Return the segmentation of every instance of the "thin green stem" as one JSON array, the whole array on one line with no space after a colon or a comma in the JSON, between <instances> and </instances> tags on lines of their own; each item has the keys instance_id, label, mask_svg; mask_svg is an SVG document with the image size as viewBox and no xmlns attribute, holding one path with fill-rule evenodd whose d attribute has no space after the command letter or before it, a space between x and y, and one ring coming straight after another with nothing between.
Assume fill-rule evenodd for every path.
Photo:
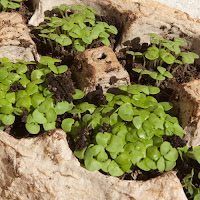
<instances>
[{"instance_id":1,"label":"thin green stem","mask_svg":"<svg viewBox=\"0 0 200 200\"><path fill-rule=\"evenodd\" d=\"M65 16L63 12L59 9L59 11L62 17L65 18Z\"/></svg>"},{"instance_id":2,"label":"thin green stem","mask_svg":"<svg viewBox=\"0 0 200 200\"><path fill-rule=\"evenodd\" d=\"M135 55L133 55L132 64L133 68L134 67L135 59Z\"/></svg>"},{"instance_id":3,"label":"thin green stem","mask_svg":"<svg viewBox=\"0 0 200 200\"><path fill-rule=\"evenodd\" d=\"M138 79L138 83L140 83L142 77L142 73L141 72Z\"/></svg>"},{"instance_id":4,"label":"thin green stem","mask_svg":"<svg viewBox=\"0 0 200 200\"><path fill-rule=\"evenodd\" d=\"M47 38L49 39L47 39L50 45L52 51L52 53L54 48L53 47L53 43L52 45L51 39Z\"/></svg>"},{"instance_id":5,"label":"thin green stem","mask_svg":"<svg viewBox=\"0 0 200 200\"><path fill-rule=\"evenodd\" d=\"M142 56L144 61L143 63L143 67L147 66L146 65L146 60L144 55Z\"/></svg>"}]
</instances>

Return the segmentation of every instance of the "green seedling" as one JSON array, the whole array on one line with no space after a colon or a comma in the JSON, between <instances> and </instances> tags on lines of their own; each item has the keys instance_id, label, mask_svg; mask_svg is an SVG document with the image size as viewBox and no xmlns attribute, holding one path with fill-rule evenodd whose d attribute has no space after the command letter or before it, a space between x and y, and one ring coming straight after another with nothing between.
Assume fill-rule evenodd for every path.
<instances>
[{"instance_id":1,"label":"green seedling","mask_svg":"<svg viewBox=\"0 0 200 200\"><path fill-rule=\"evenodd\" d=\"M159 86L161 82L161 81L165 80L166 76L168 78L173 78L173 75L178 68L182 65L184 65L184 71L183 69L184 72L189 64L193 64L195 59L199 58L200 57L196 54L192 52L181 52L180 46L184 46L184 41L176 36L173 41L164 39L156 34L154 33L150 33L146 35L150 35L151 42L151 46L150 46L145 53L137 52L127 51L127 53L132 55L133 57L133 67L134 65L136 56L139 57L143 58L143 67L147 69L144 70L135 68L132 70L136 72L141 74L140 75L138 81L140 81L142 77L143 74L146 74L150 76L154 79L156 80L156 85ZM171 67L175 65L178 65L172 69L171 71Z\"/></svg>"},{"instance_id":2,"label":"green seedling","mask_svg":"<svg viewBox=\"0 0 200 200\"><path fill-rule=\"evenodd\" d=\"M78 124L67 118L65 123L63 121L63 127L66 126L66 130L71 131L74 138L76 139L80 136L74 134L73 130L78 127L81 129L85 127L93 129L92 138L88 138L91 144L81 150L79 149L75 150L75 154L79 159L83 159L86 168L91 171L100 170L107 172L113 176L120 176L127 172L131 172L137 167L143 170L148 171L152 169L157 169L160 171L167 171L172 169L176 165L176 161L178 158L178 153L177 149L173 148L169 142L163 142L162 135L172 136L174 134L183 137L183 130L180 126L176 117L172 117L165 112L172 108L171 103L165 102L160 103L153 97L151 95L159 93L159 88L151 86L152 87L141 85L131 85L129 86L120 86L119 88L128 94L126 95L116 95L108 93L106 96L107 104L96 108L89 104L80 104L70 111L72 114L79 113L86 113L82 118L79 114ZM104 128L106 127L110 127L110 129Z\"/></svg>"},{"instance_id":3,"label":"green seedling","mask_svg":"<svg viewBox=\"0 0 200 200\"><path fill-rule=\"evenodd\" d=\"M53 92L49 91L46 87L48 81L46 75L51 72L56 76L65 72L69 68L65 65L59 65L56 63L61 62L61 60L50 58L52 57L43 56L37 65L32 62L26 62L18 59L16 64L12 63L8 58L1 58L0 61L0 120L1 128L2 130L4 125L12 125L15 121L15 115L22 116L25 108L28 112L27 118L25 122L25 126L27 130L30 134L38 134L42 126L45 131L51 130L56 128L56 124L57 116L69 111L74 107L74 104L66 101L58 102L56 105L53 98ZM74 94L74 98L77 99L82 98L84 95L82 91L76 89L76 93ZM35 69L31 71L28 71L29 65L35 65ZM21 89L14 89L12 88L16 88L21 86Z\"/></svg>"},{"instance_id":4,"label":"green seedling","mask_svg":"<svg viewBox=\"0 0 200 200\"><path fill-rule=\"evenodd\" d=\"M36 28L36 29L40 29L41 34L38 35L44 38L45 44L48 40L53 52L53 46L55 42L56 48L64 51L66 47L71 46L73 52L78 51L83 51L89 46L94 45L93 41L97 42L101 42L106 45L110 45L109 37L111 33L113 34L117 34L117 30L114 26L110 26L104 22L95 22L95 15L96 11L92 8L83 6L61 4L63 5L54 7L54 9L60 12L63 18L55 17L48 17L44 19L46 19L46 23Z\"/></svg>"},{"instance_id":5,"label":"green seedling","mask_svg":"<svg viewBox=\"0 0 200 200\"><path fill-rule=\"evenodd\" d=\"M165 77L169 78L173 78L173 76L170 72L166 70L166 68L159 66L157 67L157 71L143 70L144 69L134 68L132 70L140 74L138 80L138 82L139 84L142 77L142 75L148 75L152 78L156 80L156 86L159 87L162 80L163 81L167 78Z\"/></svg>"},{"instance_id":6,"label":"green seedling","mask_svg":"<svg viewBox=\"0 0 200 200\"><path fill-rule=\"evenodd\" d=\"M20 3L24 1L25 0L1 0L0 3L0 11L6 11L6 12L17 9L18 8L20 8Z\"/></svg>"},{"instance_id":7,"label":"green seedling","mask_svg":"<svg viewBox=\"0 0 200 200\"><path fill-rule=\"evenodd\" d=\"M186 194L190 194L190 198L193 198L193 200L199 200L200 198L200 185L198 188L197 186L193 184L194 170L195 169L192 169L191 174L186 175L183 179L182 184L186 191L187 191ZM200 180L200 174L199 172L198 177Z\"/></svg>"}]
</instances>

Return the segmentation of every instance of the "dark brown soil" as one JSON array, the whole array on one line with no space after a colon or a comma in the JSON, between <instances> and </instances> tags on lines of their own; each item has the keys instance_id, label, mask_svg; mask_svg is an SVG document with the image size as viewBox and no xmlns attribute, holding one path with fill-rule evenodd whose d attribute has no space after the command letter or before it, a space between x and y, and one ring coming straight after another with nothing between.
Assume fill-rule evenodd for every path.
<instances>
[{"instance_id":1,"label":"dark brown soil","mask_svg":"<svg viewBox=\"0 0 200 200\"><path fill-rule=\"evenodd\" d=\"M75 88L71 78L71 73L70 71L61 75L55 76L54 75L52 72L48 74L47 75L48 83L47 87L50 91L54 92L53 99L54 97L55 103L57 103L65 100L66 101L71 102L73 99L72 95L75 94Z\"/></svg>"}]
</instances>

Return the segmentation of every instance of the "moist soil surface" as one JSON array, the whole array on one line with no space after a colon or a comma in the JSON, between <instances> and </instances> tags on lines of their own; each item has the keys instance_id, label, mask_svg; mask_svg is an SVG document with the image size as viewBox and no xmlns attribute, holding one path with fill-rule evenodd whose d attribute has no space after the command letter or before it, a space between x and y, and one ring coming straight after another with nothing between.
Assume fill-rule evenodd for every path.
<instances>
[{"instance_id":1,"label":"moist soil surface","mask_svg":"<svg viewBox=\"0 0 200 200\"><path fill-rule=\"evenodd\" d=\"M62 60L61 64L66 64L70 69L62 75L55 77L51 73L47 75L48 81L48 88L55 93L54 98L55 102L59 102L63 100L66 100L70 102L73 100L72 96L75 91L76 85L71 76L70 68L75 62L73 53L69 51L70 47L63 50L55 49L51 52L51 47L40 37L38 35L39 31L30 26L32 38L36 44L39 54L43 56L50 56ZM174 77L161 82L160 87L161 92L155 96L158 101L173 101L173 93L179 84L185 83L195 79L200 79L200 66L196 64L192 65L188 65L186 69L182 66L177 69L173 74ZM148 44L143 44L141 45L134 45L138 48L133 49L132 46L128 46L121 52L115 52L117 57L119 61L129 73L131 79L131 83L134 84L155 85L155 81L148 76L144 75L138 83L138 74L132 70L133 66L132 61L132 56L125 54L126 50L130 50L144 52L148 49ZM178 158L175 169L179 178L182 181L185 176L190 173L193 168L195 169L195 174L193 180L193 184L198 186L200 183L198 177L198 173L200 170L200 165L194 160L190 159L185 162ZM17 116L14 124L10 126L5 126L5 131L17 138L32 137L37 137L28 133L25 128L25 122L28 112L25 108L21 117ZM134 172L125 174L118 178L125 180L147 180L155 177L161 174L161 172L154 170L147 172L137 169ZM112 35L110 36L111 48L115 51L115 48L120 38L123 25L114 18L108 16L106 17L96 16L96 20L106 22L110 25L116 26L119 32L118 36ZM67 137L72 150L77 149L81 149L88 145L86 133L90 132L91 135L93 130L89 127L79 131L78 134L80 139L74 140L69 136ZM93 93L92 98L85 97L84 100L97 105L106 104L106 100L100 85L98 85ZM33 13L33 7L29 2L24 2L18 12L23 15L26 23L27 23ZM169 141L173 147L183 147L187 143L177 136L173 136L171 137L163 137L164 141ZM76 116L65 114L58 117L56 124L59 129L63 119L67 117L72 117L76 120ZM13 91L23 90L23 86L19 84L16 86L11 87L10 92ZM110 132L110 127L105 124L102 128L101 132L105 131ZM94 45L90 45L94 48L103 45L94 41ZM136 65L141 65L141 61L136 59ZM45 131L41 130L40 134ZM172 69L176 67L175 64Z\"/></svg>"}]
</instances>

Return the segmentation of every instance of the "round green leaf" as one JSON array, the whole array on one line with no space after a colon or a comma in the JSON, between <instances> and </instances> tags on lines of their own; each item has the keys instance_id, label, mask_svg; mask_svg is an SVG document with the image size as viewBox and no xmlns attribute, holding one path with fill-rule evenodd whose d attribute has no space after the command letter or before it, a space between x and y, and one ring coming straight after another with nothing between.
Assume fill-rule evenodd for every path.
<instances>
[{"instance_id":1,"label":"round green leaf","mask_svg":"<svg viewBox=\"0 0 200 200\"><path fill-rule=\"evenodd\" d=\"M148 171L152 169L150 168L146 165L146 163L144 159L143 158L143 160L137 163L137 166L141 169L145 171Z\"/></svg>"},{"instance_id":2,"label":"round green leaf","mask_svg":"<svg viewBox=\"0 0 200 200\"><path fill-rule=\"evenodd\" d=\"M171 144L168 142L166 141L162 143L160 147L160 151L161 155L166 155L172 148Z\"/></svg>"},{"instance_id":3,"label":"round green leaf","mask_svg":"<svg viewBox=\"0 0 200 200\"><path fill-rule=\"evenodd\" d=\"M51 107L53 107L53 99L48 98L43 101L42 102L41 104L40 102L38 109L41 113L45 113L48 112Z\"/></svg>"},{"instance_id":4,"label":"round green leaf","mask_svg":"<svg viewBox=\"0 0 200 200\"><path fill-rule=\"evenodd\" d=\"M23 96L23 97L19 99L16 103L16 107L24 107L28 109L30 108L31 104L31 98L28 96Z\"/></svg>"},{"instance_id":5,"label":"round green leaf","mask_svg":"<svg viewBox=\"0 0 200 200\"><path fill-rule=\"evenodd\" d=\"M19 74L23 74L26 73L26 72L28 69L26 65L23 64L19 66L17 70L18 75Z\"/></svg>"},{"instance_id":6,"label":"round green leaf","mask_svg":"<svg viewBox=\"0 0 200 200\"><path fill-rule=\"evenodd\" d=\"M163 172L165 169L165 161L163 157L161 156L157 162L157 167L159 171Z\"/></svg>"},{"instance_id":7,"label":"round green leaf","mask_svg":"<svg viewBox=\"0 0 200 200\"><path fill-rule=\"evenodd\" d=\"M77 150L74 151L74 153L76 156L77 157L80 159L84 159L85 152L87 148L88 147L84 147L81 151Z\"/></svg>"},{"instance_id":8,"label":"round green leaf","mask_svg":"<svg viewBox=\"0 0 200 200\"><path fill-rule=\"evenodd\" d=\"M175 60L175 57L171 54L165 50L163 49L161 49L160 52L160 56L165 63L169 64L173 64Z\"/></svg>"},{"instance_id":9,"label":"round green leaf","mask_svg":"<svg viewBox=\"0 0 200 200\"><path fill-rule=\"evenodd\" d=\"M147 157L155 161L157 161L160 157L160 152L159 152L157 147L155 146L150 146L152 147L148 147L147 150Z\"/></svg>"},{"instance_id":10,"label":"round green leaf","mask_svg":"<svg viewBox=\"0 0 200 200\"><path fill-rule=\"evenodd\" d=\"M149 168L154 170L158 168L157 167L155 161L152 160L147 157L143 160L145 160L145 163L148 168L149 166Z\"/></svg>"},{"instance_id":11,"label":"round green leaf","mask_svg":"<svg viewBox=\"0 0 200 200\"><path fill-rule=\"evenodd\" d=\"M184 46L185 45L184 42L181 38L175 37L174 39L175 43L176 43L181 46Z\"/></svg>"},{"instance_id":12,"label":"round green leaf","mask_svg":"<svg viewBox=\"0 0 200 200\"><path fill-rule=\"evenodd\" d=\"M73 44L73 46L74 46L76 50L81 52L85 50L84 43L82 40L78 39L76 39Z\"/></svg>"},{"instance_id":13,"label":"round green leaf","mask_svg":"<svg viewBox=\"0 0 200 200\"><path fill-rule=\"evenodd\" d=\"M51 33L47 36L52 40L54 40L58 37L60 36L57 34Z\"/></svg>"},{"instance_id":14,"label":"round green leaf","mask_svg":"<svg viewBox=\"0 0 200 200\"><path fill-rule=\"evenodd\" d=\"M123 104L119 107L118 114L120 116L122 120L127 121L132 121L133 119L133 113L134 115L132 105L129 103L125 103Z\"/></svg>"},{"instance_id":15,"label":"round green leaf","mask_svg":"<svg viewBox=\"0 0 200 200\"><path fill-rule=\"evenodd\" d=\"M100 40L104 45L109 46L110 45L110 41L106 38L104 38Z\"/></svg>"},{"instance_id":16,"label":"round green leaf","mask_svg":"<svg viewBox=\"0 0 200 200\"><path fill-rule=\"evenodd\" d=\"M66 65L61 65L57 67L57 70L59 74L61 74L67 71L68 70L68 66Z\"/></svg>"},{"instance_id":17,"label":"round green leaf","mask_svg":"<svg viewBox=\"0 0 200 200\"><path fill-rule=\"evenodd\" d=\"M119 164L123 165L127 164L130 160L130 156L128 152L124 152L120 153L115 159L115 162Z\"/></svg>"},{"instance_id":18,"label":"round green leaf","mask_svg":"<svg viewBox=\"0 0 200 200\"><path fill-rule=\"evenodd\" d=\"M193 149L194 156L198 163L200 163L200 146L195 146Z\"/></svg>"},{"instance_id":19,"label":"round green leaf","mask_svg":"<svg viewBox=\"0 0 200 200\"><path fill-rule=\"evenodd\" d=\"M165 111L169 111L173 106L173 104L169 102L161 102L158 104L161 104Z\"/></svg>"},{"instance_id":20,"label":"round green leaf","mask_svg":"<svg viewBox=\"0 0 200 200\"><path fill-rule=\"evenodd\" d=\"M134 165L138 162L143 158L144 158L144 155L142 154L143 153L137 150L132 150L130 154L131 161Z\"/></svg>"},{"instance_id":21,"label":"round green leaf","mask_svg":"<svg viewBox=\"0 0 200 200\"><path fill-rule=\"evenodd\" d=\"M106 147L109 142L112 135L111 133L106 132L102 133L100 132L98 133L97 133L96 137L96 141L98 145L100 145L104 147Z\"/></svg>"},{"instance_id":22,"label":"round green leaf","mask_svg":"<svg viewBox=\"0 0 200 200\"><path fill-rule=\"evenodd\" d=\"M173 148L165 155L164 156L165 159L171 161L176 161L178 158L178 151L174 148Z\"/></svg>"},{"instance_id":23,"label":"round green leaf","mask_svg":"<svg viewBox=\"0 0 200 200\"><path fill-rule=\"evenodd\" d=\"M42 113L37 109L35 109L32 114L34 120L39 124L43 124L47 123L47 119L45 117L43 113Z\"/></svg>"},{"instance_id":24,"label":"round green leaf","mask_svg":"<svg viewBox=\"0 0 200 200\"><path fill-rule=\"evenodd\" d=\"M137 68L133 68L132 70L138 73L142 72L144 70Z\"/></svg>"},{"instance_id":25,"label":"round green leaf","mask_svg":"<svg viewBox=\"0 0 200 200\"><path fill-rule=\"evenodd\" d=\"M7 114L9 115L4 115L4 116L1 120L4 125L9 125L13 124L15 120L15 116L11 114Z\"/></svg>"},{"instance_id":26,"label":"round green leaf","mask_svg":"<svg viewBox=\"0 0 200 200\"><path fill-rule=\"evenodd\" d=\"M169 78L173 78L173 75L169 72L168 71L163 74L163 75Z\"/></svg>"},{"instance_id":27,"label":"round green leaf","mask_svg":"<svg viewBox=\"0 0 200 200\"><path fill-rule=\"evenodd\" d=\"M84 96L84 92L78 89L75 89L75 94L73 95L72 96L74 100L78 99L82 99Z\"/></svg>"},{"instance_id":28,"label":"round green leaf","mask_svg":"<svg viewBox=\"0 0 200 200\"><path fill-rule=\"evenodd\" d=\"M102 162L102 167L101 168L104 172L108 172L108 167L111 161L111 159L109 159L104 162Z\"/></svg>"},{"instance_id":29,"label":"round green leaf","mask_svg":"<svg viewBox=\"0 0 200 200\"><path fill-rule=\"evenodd\" d=\"M187 52L184 52L180 54L182 57L182 62L185 63L190 64L194 63L194 59L198 59L200 57L195 53L191 52L185 53Z\"/></svg>"},{"instance_id":30,"label":"round green leaf","mask_svg":"<svg viewBox=\"0 0 200 200\"><path fill-rule=\"evenodd\" d=\"M108 158L108 156L106 152L105 151L101 151L97 156L97 161L103 162L107 160Z\"/></svg>"},{"instance_id":31,"label":"round green leaf","mask_svg":"<svg viewBox=\"0 0 200 200\"><path fill-rule=\"evenodd\" d=\"M51 123L47 123L43 124L43 127L45 131L48 131L56 128L56 122L49 122Z\"/></svg>"},{"instance_id":32,"label":"round green leaf","mask_svg":"<svg viewBox=\"0 0 200 200\"><path fill-rule=\"evenodd\" d=\"M123 147L123 142L121 138L121 137L114 135L112 135L111 139L109 144L107 145L106 150L110 152L118 152L122 151Z\"/></svg>"},{"instance_id":33,"label":"round green leaf","mask_svg":"<svg viewBox=\"0 0 200 200\"><path fill-rule=\"evenodd\" d=\"M60 35L60 36L55 39L55 41L63 46L68 46L72 44L72 40L70 38L63 34Z\"/></svg>"},{"instance_id":34,"label":"round green leaf","mask_svg":"<svg viewBox=\"0 0 200 200\"><path fill-rule=\"evenodd\" d=\"M72 127L72 125L73 125L75 120L71 118L67 118L63 120L61 125L62 129L66 132L70 132Z\"/></svg>"},{"instance_id":35,"label":"round green leaf","mask_svg":"<svg viewBox=\"0 0 200 200\"><path fill-rule=\"evenodd\" d=\"M195 196L193 200L200 200L200 194L198 194L196 195Z\"/></svg>"},{"instance_id":36,"label":"round green leaf","mask_svg":"<svg viewBox=\"0 0 200 200\"><path fill-rule=\"evenodd\" d=\"M6 100L13 104L14 104L16 99L15 94L15 92L10 92L12 93L7 93L5 96Z\"/></svg>"},{"instance_id":37,"label":"round green leaf","mask_svg":"<svg viewBox=\"0 0 200 200\"><path fill-rule=\"evenodd\" d=\"M138 129L140 129L142 125L143 121L142 117L140 116L136 116L135 118L134 116L132 123L133 121L134 126Z\"/></svg>"},{"instance_id":38,"label":"round green leaf","mask_svg":"<svg viewBox=\"0 0 200 200\"><path fill-rule=\"evenodd\" d=\"M163 67L158 66L157 68L160 73L163 74L166 72L166 69Z\"/></svg>"},{"instance_id":39,"label":"round green leaf","mask_svg":"<svg viewBox=\"0 0 200 200\"><path fill-rule=\"evenodd\" d=\"M48 123L53 122L55 122L57 118L57 114L56 113L55 108L51 107L48 111L47 113L46 111L46 118Z\"/></svg>"},{"instance_id":40,"label":"round green leaf","mask_svg":"<svg viewBox=\"0 0 200 200\"><path fill-rule=\"evenodd\" d=\"M111 176L120 176L124 174L124 173L120 168L118 164L113 160L112 160L109 165L108 168L108 172L109 172Z\"/></svg>"},{"instance_id":41,"label":"round green leaf","mask_svg":"<svg viewBox=\"0 0 200 200\"><path fill-rule=\"evenodd\" d=\"M5 70L0 70L0 82L4 82L2 81L10 74Z\"/></svg>"},{"instance_id":42,"label":"round green leaf","mask_svg":"<svg viewBox=\"0 0 200 200\"><path fill-rule=\"evenodd\" d=\"M174 161L165 161L166 166L165 167L165 171L169 171L173 169L176 165L176 162Z\"/></svg>"},{"instance_id":43,"label":"round green leaf","mask_svg":"<svg viewBox=\"0 0 200 200\"><path fill-rule=\"evenodd\" d=\"M45 100L45 99L41 93L34 93L32 96L31 101L34 108L37 108L40 104L41 103Z\"/></svg>"},{"instance_id":44,"label":"round green leaf","mask_svg":"<svg viewBox=\"0 0 200 200\"><path fill-rule=\"evenodd\" d=\"M31 80L33 81L41 78L44 74L42 71L43 70L34 70L31 74Z\"/></svg>"},{"instance_id":45,"label":"round green leaf","mask_svg":"<svg viewBox=\"0 0 200 200\"><path fill-rule=\"evenodd\" d=\"M165 77L159 74L156 78L156 80L161 80L159 81L164 80L165 80Z\"/></svg>"},{"instance_id":46,"label":"round green leaf","mask_svg":"<svg viewBox=\"0 0 200 200\"><path fill-rule=\"evenodd\" d=\"M154 47L149 47L146 53L145 52L145 57L150 60L154 60L158 58L159 58L159 49L158 48L153 46Z\"/></svg>"},{"instance_id":47,"label":"round green leaf","mask_svg":"<svg viewBox=\"0 0 200 200\"><path fill-rule=\"evenodd\" d=\"M40 126L38 124L30 123L31 124L26 123L25 126L27 130L30 134L38 134L40 130Z\"/></svg>"},{"instance_id":48,"label":"round green leaf","mask_svg":"<svg viewBox=\"0 0 200 200\"><path fill-rule=\"evenodd\" d=\"M14 109L12 105L6 105L8 106L4 106L0 108L0 113L7 114L11 114L14 110Z\"/></svg>"}]
</instances>

